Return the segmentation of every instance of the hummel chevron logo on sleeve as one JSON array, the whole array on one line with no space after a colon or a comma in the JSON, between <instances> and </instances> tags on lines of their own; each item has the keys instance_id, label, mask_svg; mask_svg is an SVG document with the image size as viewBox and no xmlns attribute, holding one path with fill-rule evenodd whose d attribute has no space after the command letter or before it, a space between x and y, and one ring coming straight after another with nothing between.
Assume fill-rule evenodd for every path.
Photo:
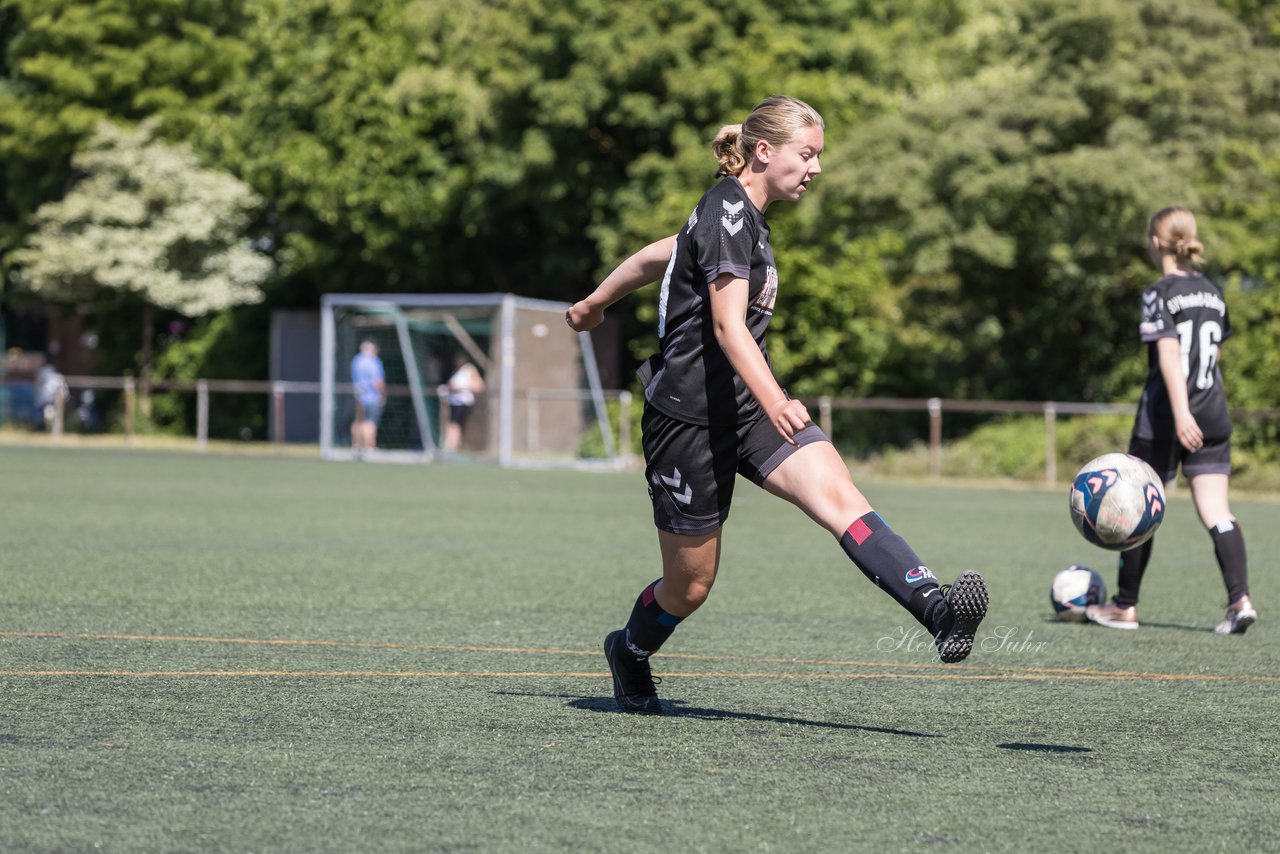
<instances>
[{"instance_id":1,"label":"hummel chevron logo on sleeve","mask_svg":"<svg viewBox=\"0 0 1280 854\"><path fill-rule=\"evenodd\" d=\"M721 221L724 228L731 235L735 235L743 228L743 221L742 210L745 203L742 201L732 204L727 201L721 201L725 212Z\"/></svg>"}]
</instances>

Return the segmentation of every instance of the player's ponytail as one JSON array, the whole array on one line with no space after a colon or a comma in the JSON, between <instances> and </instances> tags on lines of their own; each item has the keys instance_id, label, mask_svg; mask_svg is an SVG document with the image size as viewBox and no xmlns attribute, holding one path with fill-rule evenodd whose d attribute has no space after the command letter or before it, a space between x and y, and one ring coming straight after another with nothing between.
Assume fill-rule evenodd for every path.
<instances>
[{"instance_id":1,"label":"player's ponytail","mask_svg":"<svg viewBox=\"0 0 1280 854\"><path fill-rule=\"evenodd\" d=\"M824 121L815 109L803 101L785 96L773 96L759 103L742 124L724 126L720 129L711 146L719 164L718 175L740 175L754 155L756 145L761 139L778 148L790 141L801 128L813 126L824 128Z\"/></svg>"},{"instance_id":2,"label":"player's ponytail","mask_svg":"<svg viewBox=\"0 0 1280 854\"><path fill-rule=\"evenodd\" d=\"M1197 263L1203 254L1204 250L1203 244L1199 241L1195 239L1188 239L1184 238L1176 241L1174 246L1174 250L1178 260L1193 263Z\"/></svg>"},{"instance_id":3,"label":"player's ponytail","mask_svg":"<svg viewBox=\"0 0 1280 854\"><path fill-rule=\"evenodd\" d=\"M1204 246L1197 238L1197 227L1195 218L1191 211L1185 207L1175 206L1162 209L1151 217L1148 227L1148 240L1156 237L1161 253L1174 255L1180 264L1199 264L1204 252Z\"/></svg>"},{"instance_id":4,"label":"player's ponytail","mask_svg":"<svg viewBox=\"0 0 1280 854\"><path fill-rule=\"evenodd\" d=\"M740 174L746 166L747 160L747 153L744 149L742 132L743 126L739 124L723 126L717 134L712 144L711 148L717 159L718 165L717 176L736 175Z\"/></svg>"}]
</instances>

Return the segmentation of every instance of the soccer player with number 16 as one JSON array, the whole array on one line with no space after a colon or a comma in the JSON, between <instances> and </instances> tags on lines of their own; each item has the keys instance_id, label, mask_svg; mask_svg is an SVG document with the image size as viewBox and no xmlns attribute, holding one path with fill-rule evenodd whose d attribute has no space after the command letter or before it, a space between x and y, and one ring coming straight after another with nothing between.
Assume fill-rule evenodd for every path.
<instances>
[{"instance_id":1,"label":"soccer player with number 16","mask_svg":"<svg viewBox=\"0 0 1280 854\"><path fill-rule=\"evenodd\" d=\"M1228 500L1231 425L1219 362L1220 345L1231 333L1226 303L1219 285L1193 268L1205 249L1197 237L1197 224L1191 211L1183 207L1168 207L1156 213L1149 222L1147 236L1149 257L1162 276L1143 291L1140 338L1148 347L1148 375L1135 420L1129 453L1148 462L1166 484L1176 476L1179 464L1188 479L1197 513L1211 536L1228 597L1226 616L1213 630L1220 634L1243 634L1258 618L1249 594L1245 545L1240 525L1231 512ZM1154 537L1138 547L1121 553L1117 591L1110 604L1088 606L1085 617L1098 624L1117 629L1136 629L1139 586L1153 551Z\"/></svg>"}]
</instances>

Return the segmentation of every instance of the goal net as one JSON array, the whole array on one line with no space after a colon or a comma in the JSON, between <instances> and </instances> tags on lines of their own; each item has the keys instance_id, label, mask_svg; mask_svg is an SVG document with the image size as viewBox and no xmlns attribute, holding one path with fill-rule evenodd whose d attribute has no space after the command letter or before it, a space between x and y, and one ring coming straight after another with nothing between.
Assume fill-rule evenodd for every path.
<instances>
[{"instance_id":1,"label":"goal net","mask_svg":"<svg viewBox=\"0 0 1280 854\"><path fill-rule=\"evenodd\" d=\"M321 454L328 459L351 459L353 423L357 412L356 388L351 377L352 361L365 341L375 344L385 372L386 396L371 457L384 460L427 461L456 457L492 459L505 466L622 463L619 446L610 423L589 334L572 332L563 321L566 304L501 294L364 295L330 294L323 297L321 309ZM473 405L464 409L466 396L449 395L450 378L466 363L481 377ZM458 446L445 448L451 422L462 421L453 431Z\"/></svg>"}]
</instances>

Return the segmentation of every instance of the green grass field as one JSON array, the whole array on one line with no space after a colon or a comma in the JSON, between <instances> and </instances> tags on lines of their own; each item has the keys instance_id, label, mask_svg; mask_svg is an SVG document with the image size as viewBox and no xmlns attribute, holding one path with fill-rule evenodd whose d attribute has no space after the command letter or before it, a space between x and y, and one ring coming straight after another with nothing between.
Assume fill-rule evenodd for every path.
<instances>
[{"instance_id":1,"label":"green grass field","mask_svg":"<svg viewBox=\"0 0 1280 854\"><path fill-rule=\"evenodd\" d=\"M994 601L974 654L963 666L941 666L895 604L866 581L830 539L794 510L743 482L727 530L721 575L709 604L680 628L654 665L669 715L655 719L615 713L600 640L624 621L640 588L658 575L656 543L641 475L503 470L486 466L399 466L153 452L0 447L0 851L507 851L1276 850L1279 669L1276 655L1280 503L1235 500L1250 548L1253 592L1263 620L1243 637L1211 634L1226 601L1208 537L1195 520L1185 487L1174 497L1145 586L1137 633L1053 622L1046 586L1062 565L1089 562L1115 583L1114 557L1084 543L1068 523L1066 491L866 482L863 490L944 581L970 565L986 573Z\"/></svg>"}]
</instances>

